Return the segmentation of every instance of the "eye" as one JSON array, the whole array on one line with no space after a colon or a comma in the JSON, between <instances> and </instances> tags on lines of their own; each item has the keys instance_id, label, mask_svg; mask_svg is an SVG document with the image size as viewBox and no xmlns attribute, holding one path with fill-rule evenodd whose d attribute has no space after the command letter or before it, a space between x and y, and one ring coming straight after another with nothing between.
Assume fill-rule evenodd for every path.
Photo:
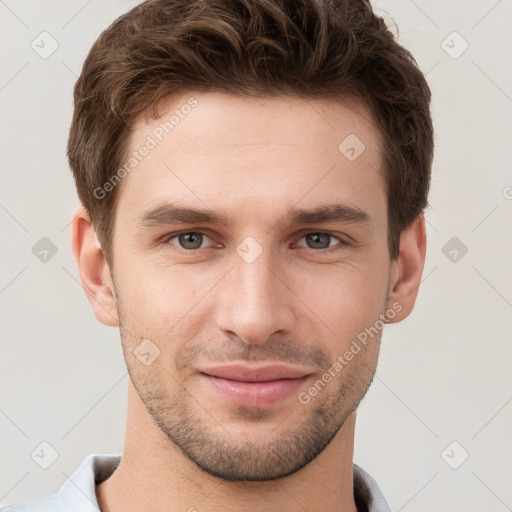
<instances>
[{"instance_id":1,"label":"eye","mask_svg":"<svg viewBox=\"0 0 512 512\"><path fill-rule=\"evenodd\" d=\"M320 251L327 252L338 249L349 244L340 237L328 232L310 232L302 236L300 240L305 240L307 245L298 244L299 246ZM179 233L173 233L168 235L164 238L163 243L167 243L189 252L202 249L203 243L207 240L213 241L203 232L181 232Z\"/></svg>"},{"instance_id":2,"label":"eye","mask_svg":"<svg viewBox=\"0 0 512 512\"><path fill-rule=\"evenodd\" d=\"M304 235L300 239L306 239L307 247L313 249L325 250L330 249L333 247L346 245L346 242L339 237L333 234L326 232L312 232ZM333 246L330 244L334 240L339 242Z\"/></svg>"},{"instance_id":3,"label":"eye","mask_svg":"<svg viewBox=\"0 0 512 512\"><path fill-rule=\"evenodd\" d=\"M203 233L199 232L181 232L183 233L172 234L167 236L164 241L166 243L170 243L173 245L177 245L182 249L190 251L200 249L203 242L205 238L211 239ZM171 242L176 238L177 244Z\"/></svg>"}]
</instances>

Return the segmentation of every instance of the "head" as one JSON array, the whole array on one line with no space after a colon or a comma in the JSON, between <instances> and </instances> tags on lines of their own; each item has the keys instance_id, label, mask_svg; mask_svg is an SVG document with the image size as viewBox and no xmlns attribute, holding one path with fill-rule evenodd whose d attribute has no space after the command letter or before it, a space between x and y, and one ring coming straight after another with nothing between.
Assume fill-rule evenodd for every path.
<instances>
[{"instance_id":1,"label":"head","mask_svg":"<svg viewBox=\"0 0 512 512\"><path fill-rule=\"evenodd\" d=\"M415 62L365 0L265 0L217 1L148 0L118 19L94 43L75 88L75 108L67 152L82 206L73 224L73 247L84 285L98 320L120 328L123 350L133 386L161 433L206 472L231 480L267 480L297 472L323 451L364 397L375 373L383 325L407 317L414 305L425 256L424 210L427 204L433 148L429 87ZM258 367L277 363L304 376L292 393L275 400L255 394L236 399L208 371L237 363Z\"/></svg>"}]
</instances>

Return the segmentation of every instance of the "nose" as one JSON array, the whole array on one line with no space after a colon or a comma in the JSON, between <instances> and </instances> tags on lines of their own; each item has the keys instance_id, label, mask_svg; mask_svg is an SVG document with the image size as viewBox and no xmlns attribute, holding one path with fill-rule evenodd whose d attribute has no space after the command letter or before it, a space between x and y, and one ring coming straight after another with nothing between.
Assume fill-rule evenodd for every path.
<instances>
[{"instance_id":1,"label":"nose","mask_svg":"<svg viewBox=\"0 0 512 512\"><path fill-rule=\"evenodd\" d=\"M253 261L249 263L235 253L232 260L232 269L222 282L217 304L217 327L223 331L237 336L248 344L262 344L276 333L286 334L291 332L296 320L294 297L278 259L272 255L270 250L265 250Z\"/></svg>"}]
</instances>

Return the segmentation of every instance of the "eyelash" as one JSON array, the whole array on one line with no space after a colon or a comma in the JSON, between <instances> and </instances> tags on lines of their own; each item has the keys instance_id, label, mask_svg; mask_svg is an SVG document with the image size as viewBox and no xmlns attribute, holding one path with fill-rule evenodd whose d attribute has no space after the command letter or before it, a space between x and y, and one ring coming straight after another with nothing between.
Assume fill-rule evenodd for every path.
<instances>
[{"instance_id":1,"label":"eyelash","mask_svg":"<svg viewBox=\"0 0 512 512\"><path fill-rule=\"evenodd\" d=\"M338 235L332 232L326 231L309 231L301 236L299 240L310 234L314 234L327 235L338 240L340 243L330 248L318 249L303 247L301 248L310 250L316 253L330 253L341 249L349 245L349 243ZM162 244L170 244L171 240L181 235L192 234L200 234L208 238L213 239L204 232L200 231L181 231L166 235L162 240ZM173 246L182 251L194 255L207 248L191 249L185 249L178 246Z\"/></svg>"}]
</instances>

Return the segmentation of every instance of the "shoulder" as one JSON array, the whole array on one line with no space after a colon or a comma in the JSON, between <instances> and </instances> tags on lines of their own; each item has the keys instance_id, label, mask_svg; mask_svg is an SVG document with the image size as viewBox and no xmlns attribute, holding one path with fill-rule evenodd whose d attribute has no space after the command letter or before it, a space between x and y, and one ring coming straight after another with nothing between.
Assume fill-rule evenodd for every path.
<instances>
[{"instance_id":1,"label":"shoulder","mask_svg":"<svg viewBox=\"0 0 512 512\"><path fill-rule=\"evenodd\" d=\"M55 494L36 500L35 500L18 504L10 505L2 507L0 509L1 512L27 512L36 511L41 512L46 511L55 510L56 502L56 494Z\"/></svg>"},{"instance_id":2,"label":"shoulder","mask_svg":"<svg viewBox=\"0 0 512 512\"><path fill-rule=\"evenodd\" d=\"M116 453L114 454L91 454L81 463L79 467L63 484L57 492L48 496L38 499L17 504L0 507L0 512L68 512L72 510L76 512L99 512L98 504L96 499L95 488L96 484L109 477L115 470L119 464L122 454Z\"/></svg>"}]
</instances>

